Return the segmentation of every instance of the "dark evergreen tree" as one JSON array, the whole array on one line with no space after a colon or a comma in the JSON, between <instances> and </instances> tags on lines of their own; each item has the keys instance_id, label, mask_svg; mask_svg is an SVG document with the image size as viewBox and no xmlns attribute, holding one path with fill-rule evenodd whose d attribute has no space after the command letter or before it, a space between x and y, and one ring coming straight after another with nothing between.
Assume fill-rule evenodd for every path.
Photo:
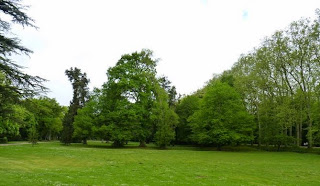
<instances>
[{"instance_id":1,"label":"dark evergreen tree","mask_svg":"<svg viewBox=\"0 0 320 186\"><path fill-rule=\"evenodd\" d=\"M19 0L1 0L0 3L0 71L0 129L15 128L12 126L8 126L8 122L11 113L14 112L13 105L19 101L21 97L26 97L35 95L46 90L42 83L45 80L37 76L32 76L27 74L22 71L23 67L17 64L10 56L15 55L27 55L33 52L20 44L20 40L11 33L11 24L21 24L23 27L28 26L36 28L33 20L23 11L27 8L21 4ZM8 134L10 130L0 130L0 138L4 137Z\"/></svg>"},{"instance_id":2,"label":"dark evergreen tree","mask_svg":"<svg viewBox=\"0 0 320 186\"><path fill-rule=\"evenodd\" d=\"M25 10L26 6L21 5L19 0L0 0L0 14L8 16L12 19L10 22L5 20L6 19L0 19L0 72L3 73L6 79L11 82L10 85L6 84L7 85L0 84L0 95L9 93L13 96L20 95L33 95L45 90L45 87L42 85L43 79L37 76L31 76L21 71L23 67L19 65L9 57L13 54L23 54L27 55L33 52L20 44L20 40L14 37L10 37L11 33L11 23L19 24L23 26L23 27L28 26L35 27L34 20L29 17L23 10Z\"/></svg>"},{"instance_id":3,"label":"dark evergreen tree","mask_svg":"<svg viewBox=\"0 0 320 186\"><path fill-rule=\"evenodd\" d=\"M73 138L72 139L74 128L73 126L74 118L77 114L78 109L82 108L85 104L89 97L89 91L88 86L89 80L86 75L86 73L82 73L80 69L76 68L70 68L70 70L66 70L65 73L68 77L70 82L72 83L73 91L73 98L70 104L68 111L65 116L63 121L62 142L66 144L70 144L72 142Z\"/></svg>"}]
</instances>

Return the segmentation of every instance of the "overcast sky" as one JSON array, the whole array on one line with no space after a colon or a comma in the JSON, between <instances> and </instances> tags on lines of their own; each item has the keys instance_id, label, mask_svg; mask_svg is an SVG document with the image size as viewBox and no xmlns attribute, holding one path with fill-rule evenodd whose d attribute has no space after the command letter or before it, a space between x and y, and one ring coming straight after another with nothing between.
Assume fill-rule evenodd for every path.
<instances>
[{"instance_id":1,"label":"overcast sky","mask_svg":"<svg viewBox=\"0 0 320 186\"><path fill-rule=\"evenodd\" d=\"M99 87L107 81L106 72L108 68L114 66L123 54L130 53L146 48L153 50L155 57L161 59L157 68L158 74L167 76L177 88L178 93L189 94L203 86L213 75L230 69L242 53L246 53L258 46L263 38L272 34L277 30L286 28L289 23L302 17L314 17L316 8L320 8L320 0L234 0L123 0L24 0L23 4L32 6L26 11L28 15L34 18L39 29L15 27L14 31L21 39L23 44L35 52L29 57L18 57L19 64L27 66L26 72L34 75L38 75L50 81L45 84L51 91L47 96L54 98L62 105L68 105L72 97L72 86L63 72L71 67L77 67L87 74L91 81L90 88Z\"/></svg>"}]
</instances>

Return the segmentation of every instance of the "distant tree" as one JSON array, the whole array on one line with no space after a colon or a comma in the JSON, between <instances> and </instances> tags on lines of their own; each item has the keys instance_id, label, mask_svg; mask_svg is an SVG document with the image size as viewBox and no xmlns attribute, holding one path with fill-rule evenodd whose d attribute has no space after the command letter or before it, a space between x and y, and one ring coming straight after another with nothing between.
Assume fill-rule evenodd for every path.
<instances>
[{"instance_id":1,"label":"distant tree","mask_svg":"<svg viewBox=\"0 0 320 186\"><path fill-rule=\"evenodd\" d=\"M178 117L176 113L170 108L169 109L169 105L167 101L168 100L168 96L165 90L160 87L157 87L156 90L157 90L156 95L156 102L152 110L153 115L152 117L155 123L156 128L155 139L156 144L161 148L166 148L170 143L170 142L174 140L175 134L175 128L178 122Z\"/></svg>"},{"instance_id":2,"label":"distant tree","mask_svg":"<svg viewBox=\"0 0 320 186\"><path fill-rule=\"evenodd\" d=\"M89 80L87 77L86 73L82 73L80 69L76 68L70 68L70 70L66 70L65 73L68 77L70 82L72 83L73 91L73 98L70 104L68 111L65 116L63 120L63 129L61 139L62 142L66 144L70 144L72 142L72 138L74 130L73 124L74 120L74 118L77 114L78 109L82 108L85 104L89 97L89 91L88 86Z\"/></svg>"},{"instance_id":3,"label":"distant tree","mask_svg":"<svg viewBox=\"0 0 320 186\"><path fill-rule=\"evenodd\" d=\"M36 144L37 144L38 140L38 134L37 130L35 126L33 126L29 129L28 134L29 140L32 144L32 146Z\"/></svg>"},{"instance_id":4,"label":"distant tree","mask_svg":"<svg viewBox=\"0 0 320 186\"><path fill-rule=\"evenodd\" d=\"M55 99L45 97L42 97L38 98L28 99L23 102L24 107L26 107L28 111L34 114L36 122L37 122L37 126L36 128L40 139L47 140L56 139L60 133L62 129L62 120L64 116L63 109Z\"/></svg>"},{"instance_id":5,"label":"distant tree","mask_svg":"<svg viewBox=\"0 0 320 186\"><path fill-rule=\"evenodd\" d=\"M178 99L176 89L176 87L171 85L171 81L165 76L159 78L159 82L162 88L167 92L168 96L168 103L170 108L171 108L175 107Z\"/></svg>"},{"instance_id":6,"label":"distant tree","mask_svg":"<svg viewBox=\"0 0 320 186\"><path fill-rule=\"evenodd\" d=\"M94 127L98 125L97 124L96 120L97 120L99 116L98 115L98 95L96 94L92 94L94 95L91 95L89 100L83 108L79 109L74 121L73 126L74 124L74 131L73 135L75 138L79 138L82 140L83 144L87 144L87 139L91 137L93 137L95 131L96 132Z\"/></svg>"},{"instance_id":7,"label":"distant tree","mask_svg":"<svg viewBox=\"0 0 320 186\"><path fill-rule=\"evenodd\" d=\"M200 99L197 94L193 94L182 98L176 107L176 113L178 114L179 118L179 122L176 128L176 142L179 143L190 143L192 142L191 137L192 132L189 118L199 109L200 105Z\"/></svg>"},{"instance_id":8,"label":"distant tree","mask_svg":"<svg viewBox=\"0 0 320 186\"><path fill-rule=\"evenodd\" d=\"M0 126L0 136L9 138L9 139L13 138L14 139L21 139L26 140L28 137L28 130L33 127L36 127L37 123L34 114L30 112L24 107L20 105L12 105L12 111L8 117L7 116L5 120L2 120L2 122Z\"/></svg>"},{"instance_id":9,"label":"distant tree","mask_svg":"<svg viewBox=\"0 0 320 186\"><path fill-rule=\"evenodd\" d=\"M242 143L249 142L253 139L253 131L254 125L252 116L248 114L244 106L240 96L235 90L227 84L218 81L214 83L209 85L203 98L200 105L200 109L194 113L195 114L191 117L191 121L193 136L193 140L199 144L206 145L216 145L220 149L222 145L238 144Z\"/></svg>"}]
</instances>

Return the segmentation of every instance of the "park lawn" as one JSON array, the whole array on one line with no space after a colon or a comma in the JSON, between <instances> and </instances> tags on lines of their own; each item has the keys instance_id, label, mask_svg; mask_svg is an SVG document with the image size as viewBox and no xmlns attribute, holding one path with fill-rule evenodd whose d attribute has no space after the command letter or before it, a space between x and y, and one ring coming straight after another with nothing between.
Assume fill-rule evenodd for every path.
<instances>
[{"instance_id":1,"label":"park lawn","mask_svg":"<svg viewBox=\"0 0 320 186\"><path fill-rule=\"evenodd\" d=\"M180 146L170 147L166 150L160 150L151 145L147 148L138 148L136 143L129 143L129 145L120 149L111 148L109 144L99 142L89 141L89 145L73 144L69 146L62 145L58 142L41 143L33 147L31 144L27 144L4 146L0 146L0 185L320 185L320 155L314 154L304 154L289 152L244 151L236 152L213 151L205 150L194 147L184 147Z\"/></svg>"}]
</instances>

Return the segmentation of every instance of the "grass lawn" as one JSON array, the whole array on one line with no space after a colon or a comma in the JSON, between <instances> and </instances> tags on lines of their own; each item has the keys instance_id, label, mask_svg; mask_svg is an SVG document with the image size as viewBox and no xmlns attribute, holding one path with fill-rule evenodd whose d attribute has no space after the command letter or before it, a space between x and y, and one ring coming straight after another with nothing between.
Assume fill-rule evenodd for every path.
<instances>
[{"instance_id":1,"label":"grass lawn","mask_svg":"<svg viewBox=\"0 0 320 186\"><path fill-rule=\"evenodd\" d=\"M0 185L320 185L320 155L314 154L303 154L288 152L276 152L254 151L231 152L207 151L192 147L185 147L179 146L171 147L167 150L158 150L151 145L144 149L138 148L136 143L131 143L124 148L118 149L111 148L109 144L99 142L89 141L89 145L73 144L69 146L62 145L58 142L41 143L33 147L31 144L0 146Z\"/></svg>"}]
</instances>

